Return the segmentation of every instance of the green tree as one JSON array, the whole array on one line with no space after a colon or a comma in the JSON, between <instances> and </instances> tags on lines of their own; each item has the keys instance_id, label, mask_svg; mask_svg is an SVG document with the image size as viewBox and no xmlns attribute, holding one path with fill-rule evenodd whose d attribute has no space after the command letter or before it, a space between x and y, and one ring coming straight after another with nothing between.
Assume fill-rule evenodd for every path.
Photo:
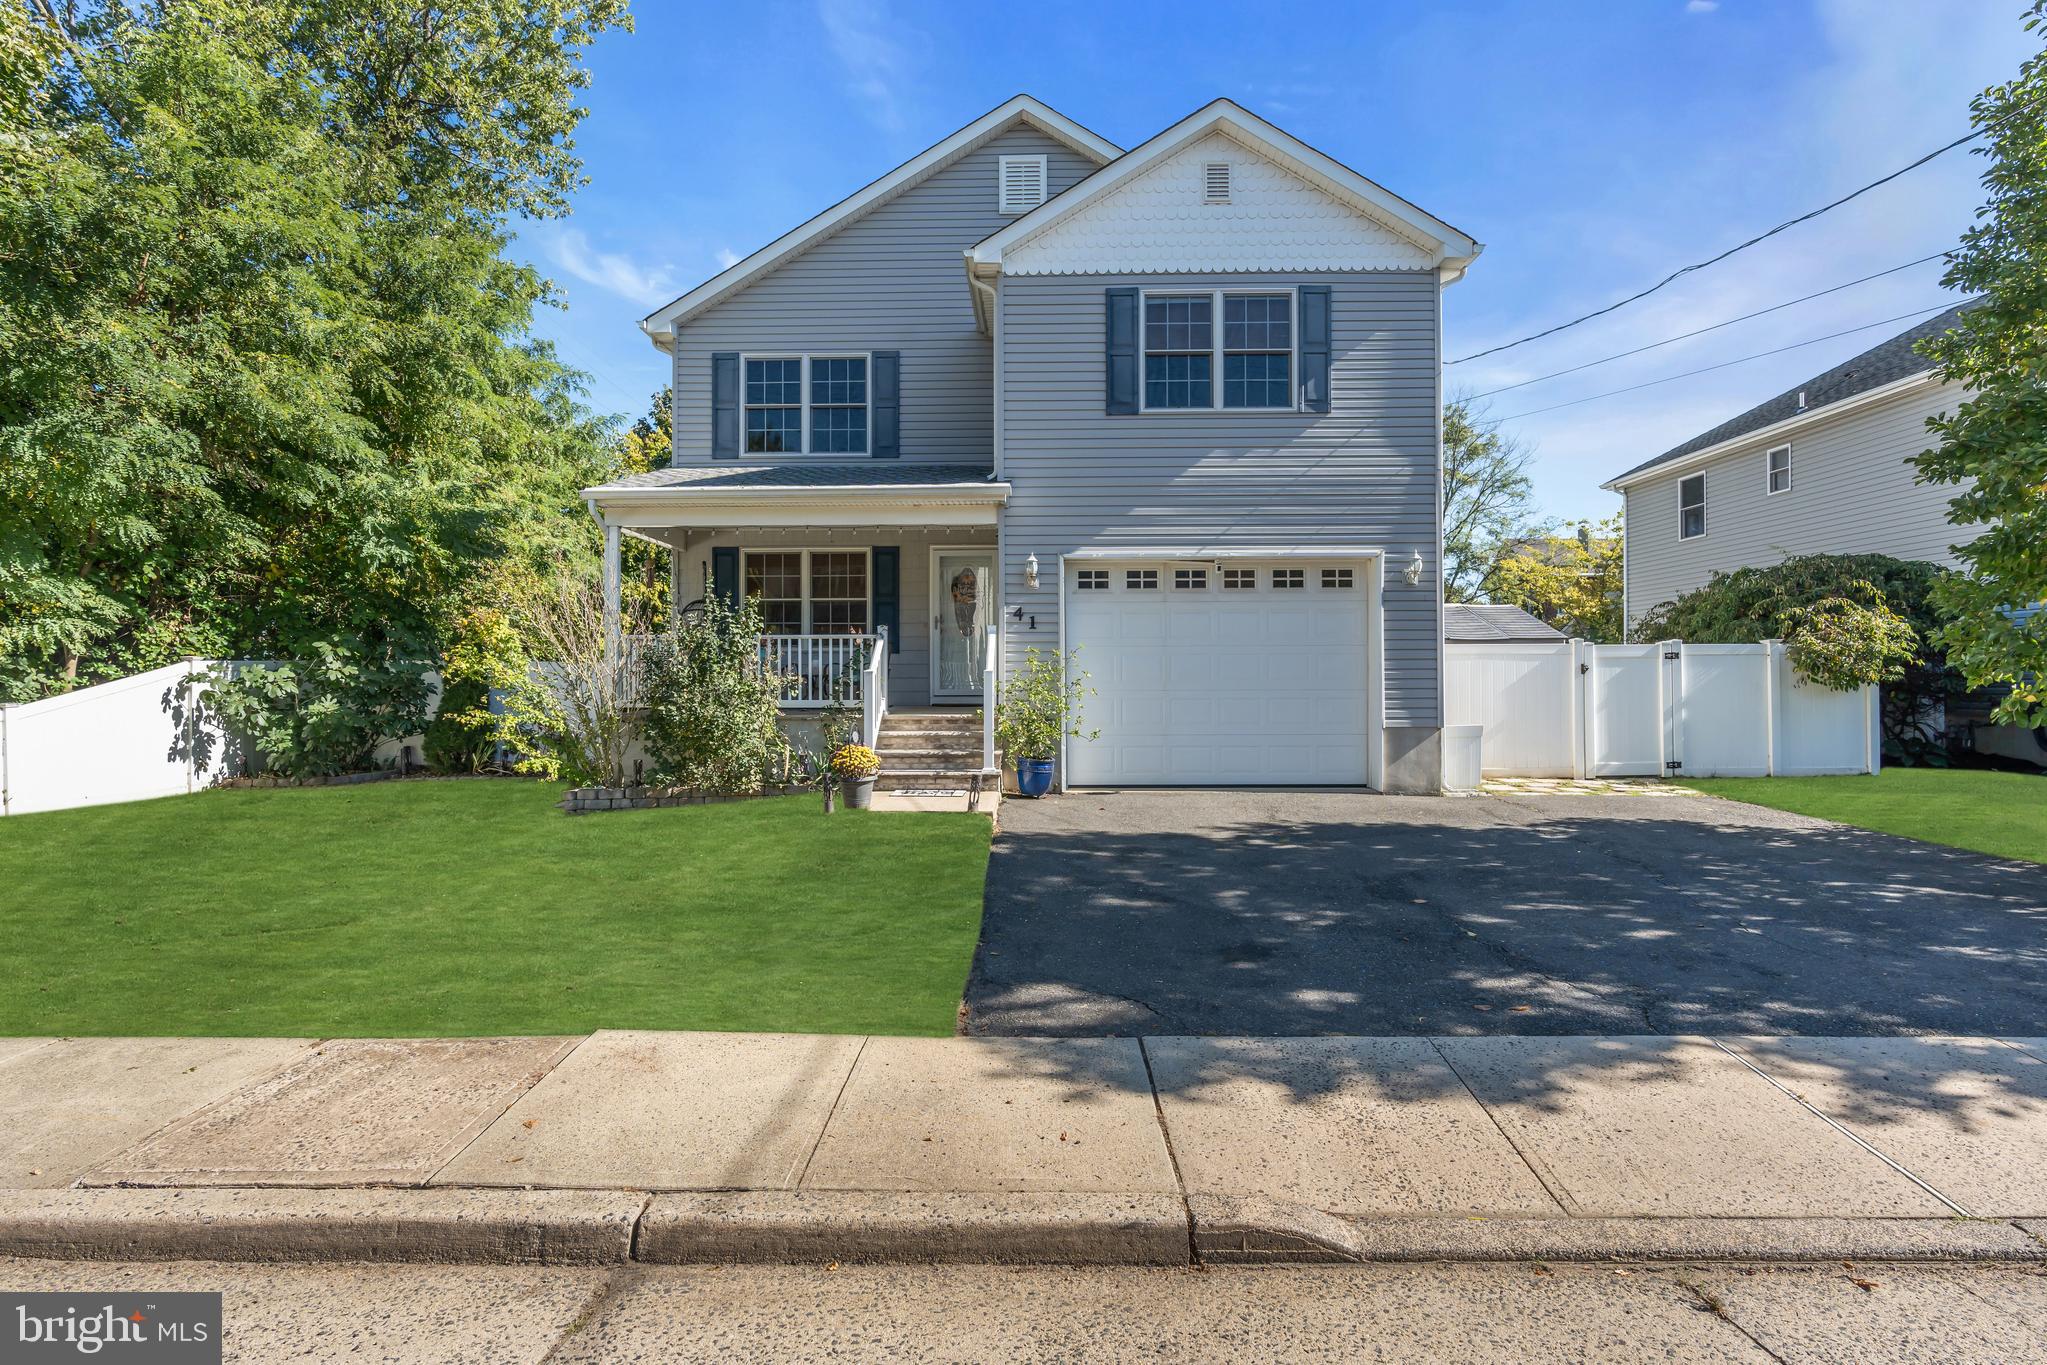
<instances>
[{"instance_id":1,"label":"green tree","mask_svg":"<svg viewBox=\"0 0 2047 1365\"><path fill-rule=\"evenodd\" d=\"M1486 584L1492 602L1520 606L1570 636L1595 642L1616 643L1623 639L1622 600L1623 555L1620 517L1616 516L1597 524L1580 522L1573 535L1523 538L1510 544L1499 557Z\"/></svg>"},{"instance_id":2,"label":"green tree","mask_svg":"<svg viewBox=\"0 0 2047 1365\"><path fill-rule=\"evenodd\" d=\"M1923 481L1965 485L1951 502L1950 522L1986 527L1976 538L1954 548L1969 570L1941 581L1935 598L1947 616L1937 635L1950 661L1973 686L2011 685L1993 715L1998 721L2027 726L2047 725L2047 611L2021 614L2047 598L2047 391L2040 378L2047 369L2047 53L2037 53L2023 64L2016 79L1983 92L1972 104L1975 123L1986 135L1976 150L1991 160L1982 178L1988 199L1951 259L1943 284L1983 296L1946 334L1920 342L1921 350L1940 364L1941 378L1969 385L1969 398L1927 424L1940 443L1916 459ZM2024 26L2037 32L2047 17L2047 0L2034 0Z\"/></svg>"},{"instance_id":3,"label":"green tree","mask_svg":"<svg viewBox=\"0 0 2047 1365\"><path fill-rule=\"evenodd\" d=\"M608 466L606 429L581 406L581 382L531 332L533 310L553 299L547 281L502 256L511 215L560 213L580 173L573 151L582 50L601 29L625 22L621 0L472 0L428 10L387 0L167 0L58 4L0 7L0 108L11 121L0 143L0 694L24 698L194 654L303 656L321 642L438 641L482 572L506 557L539 563L589 533L573 492Z\"/></svg>"},{"instance_id":4,"label":"green tree","mask_svg":"<svg viewBox=\"0 0 2047 1365\"><path fill-rule=\"evenodd\" d=\"M1457 603L1482 600L1499 557L1513 539L1536 532L1529 467L1533 453L1522 443L1486 425L1467 400L1459 398L1448 403L1443 412L1444 590L1446 599Z\"/></svg>"}]
</instances>

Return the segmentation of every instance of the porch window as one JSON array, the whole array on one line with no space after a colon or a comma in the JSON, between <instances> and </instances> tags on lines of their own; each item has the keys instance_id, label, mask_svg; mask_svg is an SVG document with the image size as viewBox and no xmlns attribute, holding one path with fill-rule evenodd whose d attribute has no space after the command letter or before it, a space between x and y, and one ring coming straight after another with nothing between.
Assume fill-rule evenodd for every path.
<instances>
[{"instance_id":1,"label":"porch window","mask_svg":"<svg viewBox=\"0 0 2047 1365\"><path fill-rule=\"evenodd\" d=\"M773 634L862 634L870 630L869 563L867 551L791 551L748 551L743 556L743 589L748 598L758 599L766 632Z\"/></svg>"}]
</instances>

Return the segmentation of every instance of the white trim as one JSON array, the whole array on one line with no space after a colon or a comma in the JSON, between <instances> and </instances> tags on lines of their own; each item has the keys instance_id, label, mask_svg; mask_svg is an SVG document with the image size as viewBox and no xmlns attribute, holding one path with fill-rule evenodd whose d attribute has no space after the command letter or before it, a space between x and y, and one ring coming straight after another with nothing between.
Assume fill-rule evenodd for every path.
<instances>
[{"instance_id":1,"label":"white trim","mask_svg":"<svg viewBox=\"0 0 2047 1365\"><path fill-rule=\"evenodd\" d=\"M1000 602L999 585L1002 575L999 546L979 543L941 544L934 542L929 546L927 603L933 615L942 617L943 609L939 600L940 589L938 567L939 557L944 554L985 554L989 559L991 625L1000 623ZM972 687L961 691L942 692L938 685L939 667L938 631L934 629L928 638L927 662L928 694L935 706L941 697L954 700L981 696L981 681L977 678Z\"/></svg>"},{"instance_id":2,"label":"white trim","mask_svg":"<svg viewBox=\"0 0 2047 1365\"><path fill-rule=\"evenodd\" d=\"M1602 489L1618 492L1649 479L1664 477L1724 455L1766 442L1778 444L1783 436L1826 419L1886 400L1917 387L1938 381L1938 371L1929 370L1918 373L1730 438L1673 460L1652 464L1618 476L1600 485Z\"/></svg>"},{"instance_id":3,"label":"white trim","mask_svg":"<svg viewBox=\"0 0 2047 1365\"><path fill-rule=\"evenodd\" d=\"M876 630L873 588L872 547L861 545L835 545L751 546L738 546L738 589L745 596L746 560L749 555L796 554L801 557L802 627L797 634L842 633L837 631L819 632L813 629L811 581L811 555L822 553L860 554L865 560L866 610L869 621L860 633L874 634ZM767 634L792 633L770 629ZM827 601L848 601L853 599L833 599Z\"/></svg>"},{"instance_id":4,"label":"white trim","mask_svg":"<svg viewBox=\"0 0 2047 1365\"><path fill-rule=\"evenodd\" d=\"M1703 540L1710 529L1708 510L1710 496L1706 471L1700 470L1681 479L1678 486L1678 506L1679 516L1678 537L1679 541ZM1695 535L1687 535L1685 529L1685 518L1684 485L1696 478L1700 483L1700 499L1697 505L1700 515L1701 530Z\"/></svg>"},{"instance_id":5,"label":"white trim","mask_svg":"<svg viewBox=\"0 0 2047 1365\"><path fill-rule=\"evenodd\" d=\"M1787 442L1770 447L1764 453L1766 497L1774 496L1792 491L1794 484L1792 450L1792 443ZM1781 490L1773 486L1775 469L1772 463L1775 455L1781 451L1786 457L1783 469L1786 477L1785 486Z\"/></svg>"},{"instance_id":6,"label":"white trim","mask_svg":"<svg viewBox=\"0 0 2047 1365\"><path fill-rule=\"evenodd\" d=\"M1300 411L1300 385L1298 285L1282 285L1259 288L1246 285L1217 289L1146 287L1139 288L1137 327L1139 370L1137 378L1140 415L1200 412L1238 414L1296 413ZM1226 298L1231 297L1287 297L1289 310L1289 392L1293 400L1289 405L1265 407L1225 407L1223 403L1223 306ZM1209 296L1211 303L1210 346L1208 352L1211 362L1211 404L1207 407L1150 407L1147 402L1146 361L1150 353L1145 345L1146 311L1149 299L1155 295L1167 299ZM1275 353L1254 348L1236 352L1240 354Z\"/></svg>"},{"instance_id":7,"label":"white trim","mask_svg":"<svg viewBox=\"0 0 2047 1365\"><path fill-rule=\"evenodd\" d=\"M958 154L1017 120L1024 120L1097 163L1106 163L1121 154L1121 149L1029 95L1018 95L958 130L895 169L643 318L639 325L659 349L671 348L675 328L693 315L942 167Z\"/></svg>"},{"instance_id":8,"label":"white trim","mask_svg":"<svg viewBox=\"0 0 2047 1365\"><path fill-rule=\"evenodd\" d=\"M1340 546L1325 547L1237 548L1220 549L1181 546L1081 549L1062 555L1062 560L1112 560L1155 562L1177 560L1208 561L1239 559L1385 559L1384 549Z\"/></svg>"},{"instance_id":9,"label":"white trim","mask_svg":"<svg viewBox=\"0 0 2047 1365\"><path fill-rule=\"evenodd\" d=\"M982 241L968 252L969 271L979 266L999 269L1004 251L1048 229L1183 146L1212 131L1222 129L1254 151L1270 155L1298 175L1436 255L1442 265L1459 275L1483 248L1475 240L1229 100L1218 98Z\"/></svg>"}]
</instances>

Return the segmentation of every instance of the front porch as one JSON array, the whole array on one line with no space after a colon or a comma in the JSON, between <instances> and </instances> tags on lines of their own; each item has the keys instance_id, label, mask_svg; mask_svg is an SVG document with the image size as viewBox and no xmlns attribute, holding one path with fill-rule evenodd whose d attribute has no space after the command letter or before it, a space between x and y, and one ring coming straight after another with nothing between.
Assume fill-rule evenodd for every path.
<instances>
[{"instance_id":1,"label":"front porch","mask_svg":"<svg viewBox=\"0 0 2047 1365\"><path fill-rule=\"evenodd\" d=\"M672 626L691 607L709 598L756 601L769 628L759 640L763 668L785 680L785 726L800 737L834 701L860 708L864 743L878 748L888 716L914 708L982 714L975 762L948 764L947 777L992 774L1001 609L996 520L1009 488L972 466L702 465L659 471L584 491L604 533L605 630L632 677L631 658L649 637L623 634L620 607L620 544L627 535L667 549Z\"/></svg>"}]
</instances>

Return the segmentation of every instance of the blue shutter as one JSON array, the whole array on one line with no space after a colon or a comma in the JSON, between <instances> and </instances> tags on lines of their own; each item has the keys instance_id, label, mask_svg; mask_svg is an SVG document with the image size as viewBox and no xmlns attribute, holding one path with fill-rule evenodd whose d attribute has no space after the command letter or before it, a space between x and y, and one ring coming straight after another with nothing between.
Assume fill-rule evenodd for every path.
<instances>
[{"instance_id":1,"label":"blue shutter","mask_svg":"<svg viewBox=\"0 0 2047 1365\"><path fill-rule=\"evenodd\" d=\"M1138 289L1130 286L1106 289L1106 413L1111 416L1138 413Z\"/></svg>"},{"instance_id":2,"label":"blue shutter","mask_svg":"<svg viewBox=\"0 0 2047 1365\"><path fill-rule=\"evenodd\" d=\"M734 611L738 610L740 599L739 552L736 547L714 547L712 551L712 593Z\"/></svg>"},{"instance_id":3,"label":"blue shutter","mask_svg":"<svg viewBox=\"0 0 2047 1365\"><path fill-rule=\"evenodd\" d=\"M712 454L714 458L736 459L740 451L740 358L737 352L722 352L712 354Z\"/></svg>"},{"instance_id":4,"label":"blue shutter","mask_svg":"<svg viewBox=\"0 0 2047 1365\"><path fill-rule=\"evenodd\" d=\"M871 410L872 455L877 458L896 458L900 456L900 353L894 350L873 352L871 359Z\"/></svg>"},{"instance_id":5,"label":"blue shutter","mask_svg":"<svg viewBox=\"0 0 2047 1365\"><path fill-rule=\"evenodd\" d=\"M877 628L886 628L889 636L889 653L896 655L901 649L900 604L900 547L878 547L871 548L871 576L872 618Z\"/></svg>"},{"instance_id":6,"label":"blue shutter","mask_svg":"<svg viewBox=\"0 0 2047 1365\"><path fill-rule=\"evenodd\" d=\"M1311 412L1326 413L1330 412L1331 291L1329 286L1303 286L1298 290L1300 317L1300 392L1303 409Z\"/></svg>"}]
</instances>

